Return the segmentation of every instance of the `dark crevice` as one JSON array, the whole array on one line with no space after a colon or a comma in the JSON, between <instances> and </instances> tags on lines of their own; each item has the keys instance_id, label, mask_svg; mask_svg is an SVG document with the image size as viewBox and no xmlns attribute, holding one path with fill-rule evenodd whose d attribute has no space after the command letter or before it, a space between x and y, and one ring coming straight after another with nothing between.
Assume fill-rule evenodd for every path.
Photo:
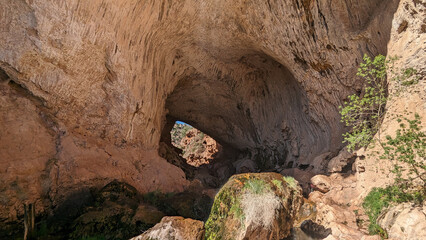
<instances>
[{"instance_id":1,"label":"dark crevice","mask_svg":"<svg viewBox=\"0 0 426 240\"><path fill-rule=\"evenodd\" d=\"M311 165L309 164L301 164L297 166L299 167L298 168L301 170L305 170Z\"/></svg>"},{"instance_id":2,"label":"dark crevice","mask_svg":"<svg viewBox=\"0 0 426 240\"><path fill-rule=\"evenodd\" d=\"M302 223L300 229L304 232L309 236L313 238L320 239L326 238L326 237L332 233L331 228L326 228L323 226L316 223L311 220L307 220Z\"/></svg>"},{"instance_id":3,"label":"dark crevice","mask_svg":"<svg viewBox=\"0 0 426 240\"><path fill-rule=\"evenodd\" d=\"M357 157L355 154L354 156L353 156L349 159L348 160L347 164L343 167L341 172L344 173L351 173L353 172L352 168L353 170L353 164L354 164Z\"/></svg>"},{"instance_id":4,"label":"dark crevice","mask_svg":"<svg viewBox=\"0 0 426 240\"><path fill-rule=\"evenodd\" d=\"M5 71L1 68L0 69L0 82L5 82L9 80L10 78Z\"/></svg>"},{"instance_id":5,"label":"dark crevice","mask_svg":"<svg viewBox=\"0 0 426 240\"><path fill-rule=\"evenodd\" d=\"M399 26L397 30L398 34L399 34L405 31L408 27L408 22L405 20L403 20Z\"/></svg>"}]
</instances>

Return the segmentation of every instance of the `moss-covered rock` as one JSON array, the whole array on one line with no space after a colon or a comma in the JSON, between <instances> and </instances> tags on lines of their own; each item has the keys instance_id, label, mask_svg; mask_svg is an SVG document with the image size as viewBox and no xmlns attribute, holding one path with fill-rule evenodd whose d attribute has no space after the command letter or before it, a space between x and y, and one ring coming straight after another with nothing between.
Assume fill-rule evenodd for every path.
<instances>
[{"instance_id":1,"label":"moss-covered rock","mask_svg":"<svg viewBox=\"0 0 426 240\"><path fill-rule=\"evenodd\" d=\"M302 190L298 185L297 181L292 178L286 177L276 173L251 173L249 174L241 174L233 176L229 180L221 189L216 196L209 218L205 225L206 233L204 238L208 240L231 239L282 239L289 235L291 228L298 212L303 203Z\"/></svg>"}]
</instances>

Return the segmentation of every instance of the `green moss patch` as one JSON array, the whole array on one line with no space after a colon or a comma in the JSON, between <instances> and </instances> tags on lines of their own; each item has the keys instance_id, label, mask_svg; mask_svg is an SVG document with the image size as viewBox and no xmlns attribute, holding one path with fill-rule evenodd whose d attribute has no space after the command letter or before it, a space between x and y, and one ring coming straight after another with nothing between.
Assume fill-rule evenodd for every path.
<instances>
[{"instance_id":1,"label":"green moss patch","mask_svg":"<svg viewBox=\"0 0 426 240\"><path fill-rule=\"evenodd\" d=\"M243 201L247 195L256 196L260 199L264 195L269 197L274 196L281 202L276 208L281 209L279 214L287 215L292 207L284 207L288 200L292 195L295 190L300 190L296 181L292 178L284 179L281 174L273 173L253 173L249 174L241 174L231 177L225 185L220 190L217 194L214 201L209 218L206 222L205 227L206 231L205 235L205 239L211 240L224 239L235 239L246 231L248 226L245 226L245 222L252 223L251 219L246 219ZM279 222L284 223L284 220Z\"/></svg>"}]
</instances>

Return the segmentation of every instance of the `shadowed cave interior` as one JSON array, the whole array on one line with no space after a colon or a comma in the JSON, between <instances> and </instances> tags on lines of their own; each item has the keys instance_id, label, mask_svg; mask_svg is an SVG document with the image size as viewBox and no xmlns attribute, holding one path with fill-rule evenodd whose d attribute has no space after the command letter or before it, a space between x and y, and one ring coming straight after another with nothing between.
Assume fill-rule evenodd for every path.
<instances>
[{"instance_id":1,"label":"shadowed cave interior","mask_svg":"<svg viewBox=\"0 0 426 240\"><path fill-rule=\"evenodd\" d=\"M324 152L331 152L330 156L336 154L340 146L335 139L331 141L330 124L339 126L339 122L328 122L329 125L322 125L315 121L309 113L306 93L287 68L270 57L262 53L252 53L240 57L228 65L227 72L218 71L211 78L199 73L193 73L181 78L171 94L167 97L166 108L168 113L162 132L159 152L162 157L183 169L189 179L197 175L210 187L217 188L235 173L272 171L279 172L286 168L320 168L310 164L313 158ZM177 120L187 123L214 138L222 147L221 151L216 155L214 161L195 170L178 157L179 151L171 145L170 132ZM206 174L215 179L214 183L203 178ZM330 109L337 113L337 109Z\"/></svg>"}]
</instances>

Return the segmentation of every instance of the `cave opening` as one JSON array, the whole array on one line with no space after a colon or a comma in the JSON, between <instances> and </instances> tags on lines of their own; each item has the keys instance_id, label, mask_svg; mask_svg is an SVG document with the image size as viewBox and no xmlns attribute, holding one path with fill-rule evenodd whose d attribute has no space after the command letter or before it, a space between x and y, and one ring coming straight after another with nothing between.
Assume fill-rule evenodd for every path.
<instances>
[{"instance_id":1,"label":"cave opening","mask_svg":"<svg viewBox=\"0 0 426 240\"><path fill-rule=\"evenodd\" d=\"M195 167L199 167L203 165L212 163L214 160L220 153L222 147L218 142L211 137L198 129L184 122L180 121L176 121L170 133L171 137L171 144L175 147L181 150L179 153L180 156L185 159L187 164Z\"/></svg>"},{"instance_id":2,"label":"cave opening","mask_svg":"<svg viewBox=\"0 0 426 240\"><path fill-rule=\"evenodd\" d=\"M332 127L326 122L320 122L314 114L309 109L306 91L287 66L264 53L251 51L241 53L226 64L201 66L183 71L181 76L176 76L176 84L167 96L165 105L166 113L160 144L160 155L173 164L180 167L185 172L188 179L196 178L209 187L215 188L226 182L234 174L253 172L281 172L286 169L292 169L307 166L319 173L324 165L323 161L313 162L313 158L326 152L330 155L338 152L340 139L332 137ZM195 168L186 162L179 154L180 149L173 145L170 133L175 125L177 120L190 125L213 138L221 147L221 151L216 154L213 161ZM182 160L175 160L163 149L166 145L175 151L174 156ZM336 115L338 115L337 109L331 109Z\"/></svg>"}]
</instances>

